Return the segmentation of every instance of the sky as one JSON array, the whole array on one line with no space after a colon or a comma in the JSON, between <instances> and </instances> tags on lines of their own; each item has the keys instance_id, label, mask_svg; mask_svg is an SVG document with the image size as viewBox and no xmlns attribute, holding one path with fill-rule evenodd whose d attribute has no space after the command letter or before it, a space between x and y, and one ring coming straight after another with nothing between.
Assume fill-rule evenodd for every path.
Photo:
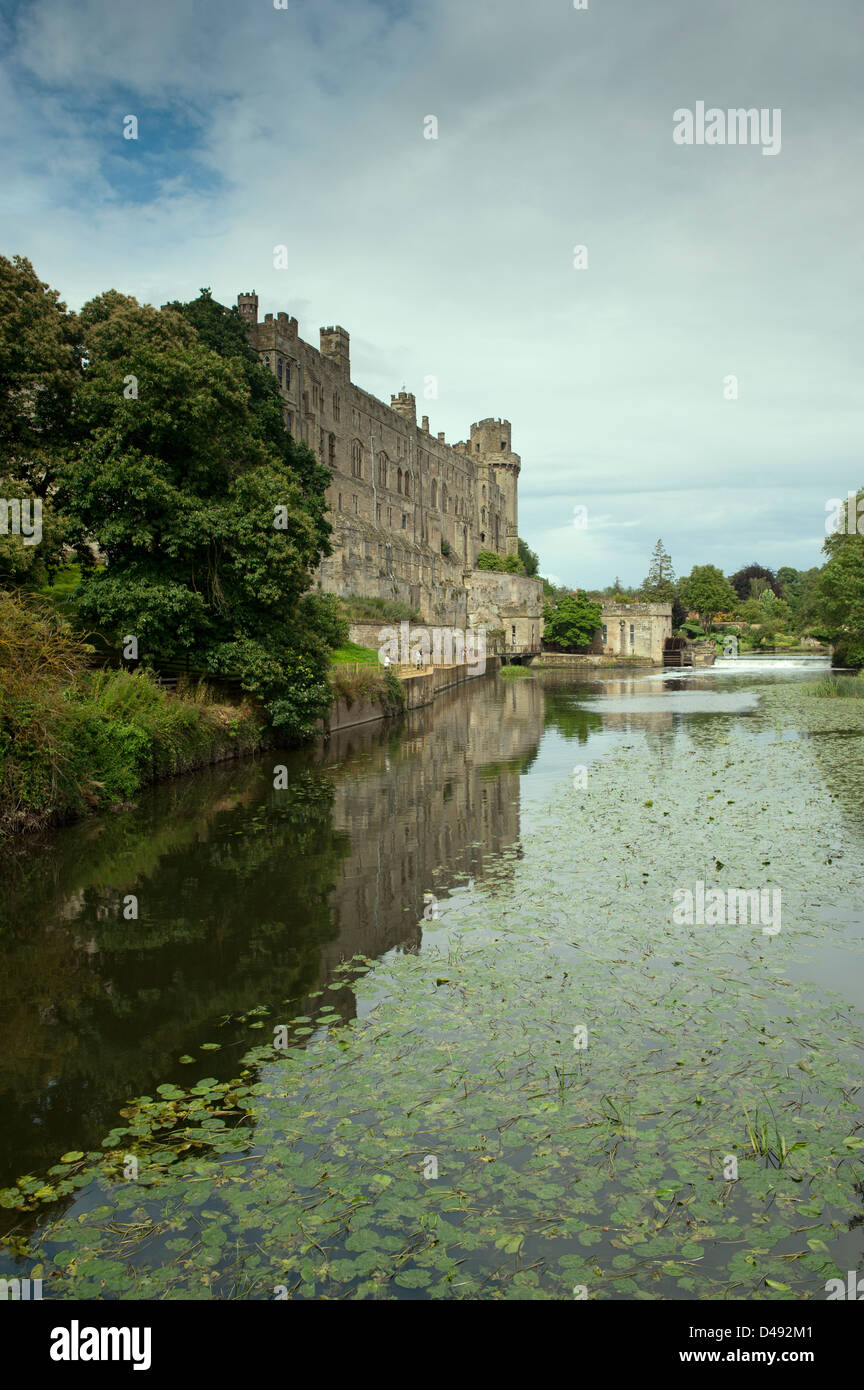
<instances>
[{"instance_id":1,"label":"sky","mask_svg":"<svg viewBox=\"0 0 864 1390\"><path fill-rule=\"evenodd\" d=\"M660 536L680 576L697 564L811 567L820 563L828 501L863 485L864 128L861 95L864 8L859 0L589 0L581 10L566 0L316 0L121 0L0 0L0 254L24 254L73 309L111 286L156 305L210 288L225 303L254 288L264 312L289 311L315 346L320 325L341 324L351 333L352 379L382 400L405 387L450 443L466 438L473 420L507 417L520 458L519 529L555 581L591 588L641 582ZM764 109L771 123L749 143L719 143L720 125L709 115L713 144L677 141L698 102L710 111ZM138 140L123 138L126 116L138 118ZM274 247L285 245L287 267L274 268Z\"/></svg>"}]
</instances>

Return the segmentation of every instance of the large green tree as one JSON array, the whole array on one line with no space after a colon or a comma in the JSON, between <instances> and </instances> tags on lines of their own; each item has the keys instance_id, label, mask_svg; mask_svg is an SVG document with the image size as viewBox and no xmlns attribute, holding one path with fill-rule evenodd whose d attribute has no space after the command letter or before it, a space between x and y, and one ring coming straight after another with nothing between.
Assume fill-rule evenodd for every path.
<instances>
[{"instance_id":1,"label":"large green tree","mask_svg":"<svg viewBox=\"0 0 864 1390\"><path fill-rule=\"evenodd\" d=\"M600 604L590 601L583 592L561 594L552 602L544 605L544 643L565 649L589 646L602 625L602 610Z\"/></svg>"},{"instance_id":2,"label":"large green tree","mask_svg":"<svg viewBox=\"0 0 864 1390\"><path fill-rule=\"evenodd\" d=\"M63 470L60 497L85 564L95 541L101 563L86 570L78 612L115 637L136 636L140 658L158 663L185 659L194 670L239 674L245 687L264 699L273 722L290 734L307 735L329 701L327 643L319 633L329 620L326 602L308 592L312 571L327 548L324 489L329 476L306 447L288 437L262 367L249 357L226 312L205 295L195 305L157 310L111 290L84 305L80 318L89 363L75 402L81 443Z\"/></svg>"},{"instance_id":3,"label":"large green tree","mask_svg":"<svg viewBox=\"0 0 864 1390\"><path fill-rule=\"evenodd\" d=\"M828 559L820 574L818 589L819 608L826 635L834 646L834 665L859 668L864 666L864 535L844 529L828 536L823 547ZM864 494L864 488L856 494L856 517L858 501Z\"/></svg>"},{"instance_id":4,"label":"large green tree","mask_svg":"<svg viewBox=\"0 0 864 1390\"><path fill-rule=\"evenodd\" d=\"M11 510L6 534L0 535L0 581L8 586L41 585L63 560L63 527L54 505L53 495L60 467L75 443L74 397L82 375L79 323L49 286L40 281L28 259L0 257L0 498Z\"/></svg>"},{"instance_id":5,"label":"large green tree","mask_svg":"<svg viewBox=\"0 0 864 1390\"><path fill-rule=\"evenodd\" d=\"M733 609L737 602L737 596L722 571L718 567L710 565L694 566L689 576L684 577L679 583L680 596L689 609L697 611L702 625L706 631L710 631L715 615L719 612Z\"/></svg>"}]
</instances>

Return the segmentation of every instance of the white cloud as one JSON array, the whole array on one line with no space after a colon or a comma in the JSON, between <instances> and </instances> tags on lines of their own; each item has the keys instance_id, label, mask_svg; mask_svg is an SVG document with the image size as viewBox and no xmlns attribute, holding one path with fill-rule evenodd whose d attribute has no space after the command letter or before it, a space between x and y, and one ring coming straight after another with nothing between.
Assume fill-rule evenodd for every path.
<instances>
[{"instance_id":1,"label":"white cloud","mask_svg":"<svg viewBox=\"0 0 864 1390\"><path fill-rule=\"evenodd\" d=\"M81 0L72 10L36 0L21 11L0 72L0 120L16 136L4 146L5 252L23 251L73 305L112 285L156 303L194 295L204 283L227 302L241 289L258 289L263 312L288 308L313 343L320 323L340 322L351 331L354 379L385 400L405 382L437 430L456 441L483 415L507 415L522 462L520 531L565 583L595 586L642 579L656 535L662 535L680 573L699 561L817 564L825 500L863 482L860 331L854 306L862 290L862 192L853 137L860 55L856 2L838 0L827 19L800 0L693 10L692 0L630 0L581 12L504 0L491 7L433 0L419 7L321 0L282 11L220 1L119 6L112 0ZM112 189L105 161L126 110L139 114L143 154L157 113L172 108L202 124L193 150L171 150L160 190L147 205L127 203ZM783 150L769 161L756 149L674 147L671 112L702 97L711 104L783 107ZM577 549L560 521L578 502L603 515ZM217 195L201 191L189 170L197 159L225 180ZM439 377L439 400L421 403L424 376ZM740 381L740 400L723 400L723 379L732 372ZM589 270L571 268L575 243L589 246ZM272 247L288 245L290 269L273 270ZM423 117L438 116L439 140L422 139Z\"/></svg>"}]
</instances>

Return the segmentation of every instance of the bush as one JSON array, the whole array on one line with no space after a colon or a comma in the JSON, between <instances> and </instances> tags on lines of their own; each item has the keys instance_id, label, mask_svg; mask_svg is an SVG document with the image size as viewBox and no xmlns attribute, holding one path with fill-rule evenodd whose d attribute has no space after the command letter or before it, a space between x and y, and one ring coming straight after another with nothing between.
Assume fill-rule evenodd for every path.
<instances>
[{"instance_id":1,"label":"bush","mask_svg":"<svg viewBox=\"0 0 864 1390\"><path fill-rule=\"evenodd\" d=\"M146 782L263 746L265 735L264 717L248 704L230 710L202 704L199 691L190 699L167 694L146 672L90 671L86 664L91 652L47 602L1 593L0 598L0 825L4 831L37 827L129 800Z\"/></svg>"}]
</instances>

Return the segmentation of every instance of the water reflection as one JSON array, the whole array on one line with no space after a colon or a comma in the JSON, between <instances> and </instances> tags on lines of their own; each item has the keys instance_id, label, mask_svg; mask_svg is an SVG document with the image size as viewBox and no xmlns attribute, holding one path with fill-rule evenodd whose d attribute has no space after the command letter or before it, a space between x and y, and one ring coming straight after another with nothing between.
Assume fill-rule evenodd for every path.
<instances>
[{"instance_id":1,"label":"water reflection","mask_svg":"<svg viewBox=\"0 0 864 1390\"><path fill-rule=\"evenodd\" d=\"M519 778L534 758L543 726L545 693L536 681L509 687L492 677L469 698L456 690L384 734L378 725L345 731L322 747L206 771L147 791L135 812L92 820L6 850L0 902L0 1184L45 1167L67 1149L94 1147L116 1122L118 1105L166 1080L189 1081L179 1058L211 1040L221 1047L205 1053L207 1073L222 1079L236 1074L238 1056L256 1037L240 1022L218 1028L219 1019L290 998L300 1013L310 991L327 988L337 964L357 953L377 956L391 949L415 950L420 942L424 891L444 892L467 874L477 879L519 837ZM289 790L273 791L273 763L288 763ZM353 1009L352 993L334 989L332 1002L348 1017ZM138 919L126 919L129 894L137 898Z\"/></svg>"}]
</instances>

